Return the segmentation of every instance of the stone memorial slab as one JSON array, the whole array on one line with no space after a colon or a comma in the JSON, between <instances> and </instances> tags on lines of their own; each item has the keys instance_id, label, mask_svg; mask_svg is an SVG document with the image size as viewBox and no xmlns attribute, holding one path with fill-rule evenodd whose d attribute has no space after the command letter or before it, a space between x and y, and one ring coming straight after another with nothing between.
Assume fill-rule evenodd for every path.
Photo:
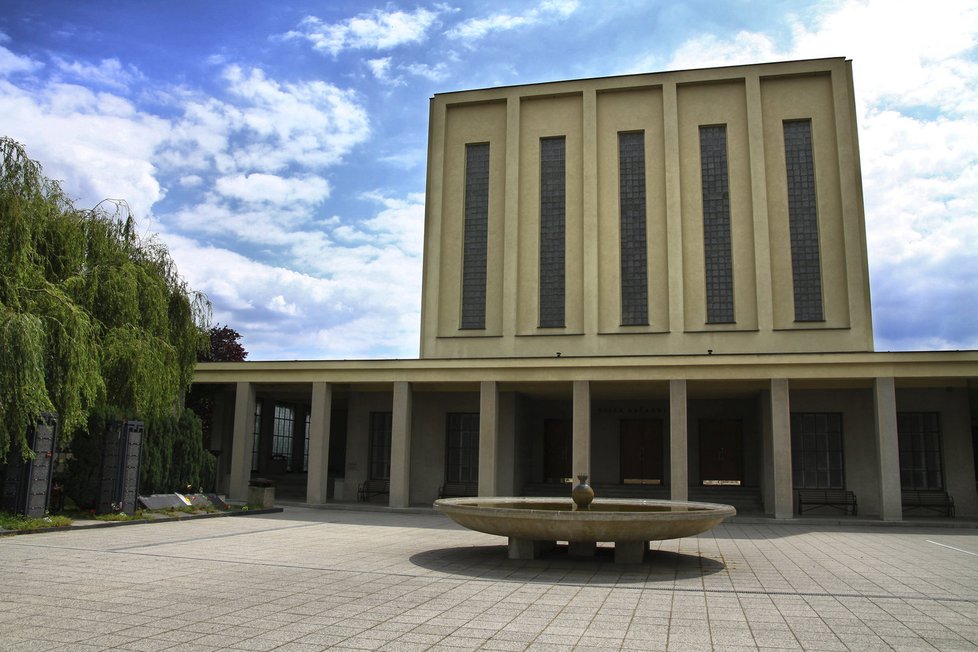
<instances>
[{"instance_id":1,"label":"stone memorial slab","mask_svg":"<svg viewBox=\"0 0 978 652\"><path fill-rule=\"evenodd\" d=\"M227 510L230 509L228 505L219 495L211 493L203 494L210 502L213 507L223 510Z\"/></svg>"},{"instance_id":2,"label":"stone memorial slab","mask_svg":"<svg viewBox=\"0 0 978 652\"><path fill-rule=\"evenodd\" d=\"M191 503L179 494L173 493L168 494L155 494L148 496L139 496L138 501L144 508L152 510L167 509L185 507Z\"/></svg>"}]
</instances>

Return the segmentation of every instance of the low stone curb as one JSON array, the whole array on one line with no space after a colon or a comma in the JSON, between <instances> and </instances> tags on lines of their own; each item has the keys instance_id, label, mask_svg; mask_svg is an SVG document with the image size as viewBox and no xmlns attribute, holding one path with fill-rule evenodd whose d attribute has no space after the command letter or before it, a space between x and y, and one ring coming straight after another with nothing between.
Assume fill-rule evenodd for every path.
<instances>
[{"instance_id":1,"label":"low stone curb","mask_svg":"<svg viewBox=\"0 0 978 652\"><path fill-rule=\"evenodd\" d=\"M284 508L280 507L267 508L196 514L189 514L177 516L161 516L157 518L120 521L101 521L97 520L85 521L79 521L67 526L55 526L43 528L16 530L6 530L0 529L0 536L31 534L66 531L71 530L97 529L110 527L151 524L201 519L268 514L284 512Z\"/></svg>"}]
</instances>

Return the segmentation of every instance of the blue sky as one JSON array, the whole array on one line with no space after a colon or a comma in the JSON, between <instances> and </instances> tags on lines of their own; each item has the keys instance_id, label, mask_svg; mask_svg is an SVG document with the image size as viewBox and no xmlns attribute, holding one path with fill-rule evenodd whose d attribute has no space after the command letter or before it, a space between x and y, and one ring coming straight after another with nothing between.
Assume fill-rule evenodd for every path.
<instances>
[{"instance_id":1,"label":"blue sky","mask_svg":"<svg viewBox=\"0 0 978 652\"><path fill-rule=\"evenodd\" d=\"M976 349L978 343L978 6L972 1L717 2L557 0L488 3L253 1L98 2L5 0L0 17L0 135L13 136L83 208L107 198L126 198L146 235L157 233L169 247L184 278L213 301L215 321L236 328L253 359L417 358L428 99L433 93L500 85L811 57L846 56L854 63L877 350Z\"/></svg>"}]
</instances>

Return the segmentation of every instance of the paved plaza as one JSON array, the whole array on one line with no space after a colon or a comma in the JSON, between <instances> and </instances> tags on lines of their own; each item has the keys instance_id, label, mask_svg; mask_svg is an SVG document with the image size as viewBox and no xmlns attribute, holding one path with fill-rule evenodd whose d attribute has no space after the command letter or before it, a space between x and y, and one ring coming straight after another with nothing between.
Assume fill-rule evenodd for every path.
<instances>
[{"instance_id":1,"label":"paved plaza","mask_svg":"<svg viewBox=\"0 0 978 652\"><path fill-rule=\"evenodd\" d=\"M903 649L972 650L978 648L978 529L734 522L698 537L654 544L649 559L641 565L614 565L610 548L601 548L595 560L568 560L561 549L543 560L510 561L502 538L462 530L437 513L303 509L290 507L282 513L2 537L0 541L0 650L19 650L395 650L452 649L518 650Z\"/></svg>"}]
</instances>

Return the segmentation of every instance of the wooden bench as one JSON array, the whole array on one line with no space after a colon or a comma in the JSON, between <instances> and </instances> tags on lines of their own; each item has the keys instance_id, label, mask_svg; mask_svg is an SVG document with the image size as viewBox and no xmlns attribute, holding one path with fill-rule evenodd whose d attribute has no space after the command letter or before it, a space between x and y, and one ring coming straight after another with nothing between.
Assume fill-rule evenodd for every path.
<instances>
[{"instance_id":1,"label":"wooden bench","mask_svg":"<svg viewBox=\"0 0 978 652\"><path fill-rule=\"evenodd\" d=\"M822 507L833 507L853 516L857 515L857 501L854 493L848 490L834 489L798 489L798 513L801 514L805 511Z\"/></svg>"},{"instance_id":2,"label":"wooden bench","mask_svg":"<svg viewBox=\"0 0 978 652\"><path fill-rule=\"evenodd\" d=\"M950 495L943 491L937 490L904 490L902 493L902 506L905 511L916 509L925 509L933 511L949 517L954 517L955 513L955 508L953 499Z\"/></svg>"},{"instance_id":3,"label":"wooden bench","mask_svg":"<svg viewBox=\"0 0 978 652\"><path fill-rule=\"evenodd\" d=\"M462 497L478 497L478 482L463 482L461 483L446 483L439 488L439 498Z\"/></svg>"},{"instance_id":4,"label":"wooden bench","mask_svg":"<svg viewBox=\"0 0 978 652\"><path fill-rule=\"evenodd\" d=\"M359 485L357 496L358 502L364 502L375 496L384 495L389 495L390 489L390 483L389 479L370 479Z\"/></svg>"}]
</instances>

